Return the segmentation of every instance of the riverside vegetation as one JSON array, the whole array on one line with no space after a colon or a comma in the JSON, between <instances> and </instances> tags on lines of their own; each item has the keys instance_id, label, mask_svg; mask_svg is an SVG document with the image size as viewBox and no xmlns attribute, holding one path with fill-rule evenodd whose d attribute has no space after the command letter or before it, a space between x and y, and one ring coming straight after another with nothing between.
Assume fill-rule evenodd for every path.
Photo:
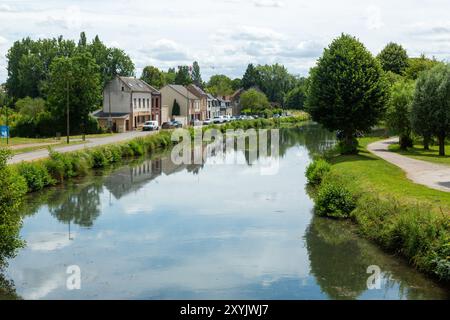
<instances>
[{"instance_id":1,"label":"riverside vegetation","mask_svg":"<svg viewBox=\"0 0 450 320\"><path fill-rule=\"evenodd\" d=\"M373 241L386 250L404 257L415 267L419 270L434 276L446 283L450 282L450 219L448 213L450 198L442 192L430 190L414 200L401 194L406 190L420 193L425 187L416 185L408 181L400 169L385 163L378 167L378 162L385 161L365 153L363 142L362 155L345 156L333 151L317 157L309 166L305 172L310 186L311 194L316 203L315 210L317 215L337 219L348 219L356 224L361 235ZM395 190L389 187L385 188L378 180L386 178L393 173L401 190ZM442 202L436 203L435 198L440 198ZM386 168L379 170L382 166Z\"/></svg>"}]
</instances>

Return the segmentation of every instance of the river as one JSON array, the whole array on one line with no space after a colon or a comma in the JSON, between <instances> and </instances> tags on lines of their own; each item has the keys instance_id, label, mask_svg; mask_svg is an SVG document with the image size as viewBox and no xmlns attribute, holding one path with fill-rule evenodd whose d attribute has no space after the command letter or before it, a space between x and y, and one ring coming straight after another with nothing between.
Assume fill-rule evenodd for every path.
<instances>
[{"instance_id":1,"label":"river","mask_svg":"<svg viewBox=\"0 0 450 320\"><path fill-rule=\"evenodd\" d=\"M278 174L261 175L261 157L253 164L217 164L214 155L198 165L174 165L168 152L149 158L144 158L28 196L24 209L21 236L27 243L9 263L0 277L0 298L47 299L449 299L448 290L410 267L402 259L383 252L374 245L358 236L350 223L316 217L313 213L313 202L307 193L304 172L314 153L333 144L333 135L312 124L297 128L281 130ZM74 266L80 271L80 289L68 290L68 270ZM375 266L381 271L378 286L368 288L369 266ZM245 159L245 153L233 151L235 156Z\"/></svg>"}]
</instances>

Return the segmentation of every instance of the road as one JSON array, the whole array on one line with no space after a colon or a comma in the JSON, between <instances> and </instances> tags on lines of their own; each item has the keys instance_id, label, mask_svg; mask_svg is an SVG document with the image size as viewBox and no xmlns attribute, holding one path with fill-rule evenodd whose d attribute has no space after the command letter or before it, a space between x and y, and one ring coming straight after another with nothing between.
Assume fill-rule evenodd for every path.
<instances>
[{"instance_id":1,"label":"road","mask_svg":"<svg viewBox=\"0 0 450 320\"><path fill-rule=\"evenodd\" d=\"M65 146L59 147L55 147L54 150L62 153L76 151L108 144L112 144L129 140L134 138L147 136L148 135L154 134L158 131L147 132L137 131L130 132L122 133L100 138L89 138L85 143ZM18 154L13 156L7 163L10 164L19 163L23 161L32 161L48 157L50 152L46 149L39 149L39 150Z\"/></svg>"},{"instance_id":2,"label":"road","mask_svg":"<svg viewBox=\"0 0 450 320\"><path fill-rule=\"evenodd\" d=\"M398 138L391 138L386 140L376 142L368 145L367 149L373 154L383 159L384 160L393 164L405 171L408 178L418 184L424 185L430 188L446 192L450 192L450 167L448 166L436 164L407 157L388 150L390 144L398 143Z\"/></svg>"}]
</instances>

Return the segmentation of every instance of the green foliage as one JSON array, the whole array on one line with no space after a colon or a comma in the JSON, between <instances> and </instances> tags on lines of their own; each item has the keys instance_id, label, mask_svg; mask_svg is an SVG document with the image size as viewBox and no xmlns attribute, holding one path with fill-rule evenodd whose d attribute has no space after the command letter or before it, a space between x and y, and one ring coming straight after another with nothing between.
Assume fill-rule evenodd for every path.
<instances>
[{"instance_id":1,"label":"green foliage","mask_svg":"<svg viewBox=\"0 0 450 320\"><path fill-rule=\"evenodd\" d=\"M179 116L181 111L180 108L180 106L176 100L176 98L173 103L172 115L177 116Z\"/></svg>"},{"instance_id":2,"label":"green foliage","mask_svg":"<svg viewBox=\"0 0 450 320\"><path fill-rule=\"evenodd\" d=\"M176 73L175 80L175 84L186 86L192 83L192 79L190 75L189 66L178 66L178 70Z\"/></svg>"},{"instance_id":3,"label":"green foliage","mask_svg":"<svg viewBox=\"0 0 450 320\"><path fill-rule=\"evenodd\" d=\"M331 165L325 160L321 158L315 160L310 164L309 164L306 170L306 176L309 184L314 185L319 185L322 181L323 177L331 170Z\"/></svg>"},{"instance_id":4,"label":"green foliage","mask_svg":"<svg viewBox=\"0 0 450 320\"><path fill-rule=\"evenodd\" d=\"M418 134L424 137L424 141L430 138L434 135L438 138L440 147L439 154L445 156L445 139L450 132L450 65L440 64L428 71L422 72L417 81L416 89L412 105L411 118L413 130Z\"/></svg>"},{"instance_id":5,"label":"green foliage","mask_svg":"<svg viewBox=\"0 0 450 320\"><path fill-rule=\"evenodd\" d=\"M29 97L25 97L27 98L20 99L15 103L16 109L20 113L22 117L33 120L41 113L45 111L45 101L41 98L36 98L34 99Z\"/></svg>"},{"instance_id":6,"label":"green foliage","mask_svg":"<svg viewBox=\"0 0 450 320\"><path fill-rule=\"evenodd\" d=\"M268 100L264 93L261 92L255 89L250 89L241 94L240 100L241 106L242 104L243 109L247 109L251 110L251 112L257 113L262 111L265 109L270 107L269 101Z\"/></svg>"},{"instance_id":7,"label":"green foliage","mask_svg":"<svg viewBox=\"0 0 450 320\"><path fill-rule=\"evenodd\" d=\"M319 187L315 201L315 210L318 215L323 216L337 218L347 218L356 206L356 198L343 182L337 176L331 175L327 175L324 179L322 184Z\"/></svg>"},{"instance_id":8,"label":"green foliage","mask_svg":"<svg viewBox=\"0 0 450 320\"><path fill-rule=\"evenodd\" d=\"M243 76L242 81L242 87L246 90L259 85L261 81L260 75L258 70L255 68L253 64L249 64Z\"/></svg>"},{"instance_id":9,"label":"green foliage","mask_svg":"<svg viewBox=\"0 0 450 320\"><path fill-rule=\"evenodd\" d=\"M37 191L42 189L47 186L52 185L56 182L55 181L48 172L46 167L41 163L30 163L24 162L18 165L18 171L21 176L25 178L29 191Z\"/></svg>"},{"instance_id":10,"label":"green foliage","mask_svg":"<svg viewBox=\"0 0 450 320\"><path fill-rule=\"evenodd\" d=\"M202 86L203 88L203 83L200 70L200 67L197 61L195 61L193 62L192 71L192 80L195 85L201 88Z\"/></svg>"},{"instance_id":11,"label":"green foliage","mask_svg":"<svg viewBox=\"0 0 450 320\"><path fill-rule=\"evenodd\" d=\"M287 69L282 65L278 64L269 65L257 66L257 70L259 75L259 80L258 87L264 92L267 97L269 101L276 103L279 105L284 105L285 95L294 88L297 83L297 79L287 71Z\"/></svg>"},{"instance_id":12,"label":"green foliage","mask_svg":"<svg viewBox=\"0 0 450 320\"><path fill-rule=\"evenodd\" d=\"M347 146L346 153L354 153L358 151L355 145L355 134L359 131L365 132L378 122L384 113L388 96L387 83L383 77L384 73L379 63L364 46L356 39L348 35L342 35L334 40L328 48L324 50L323 56L319 59L317 67L313 68L311 72L309 89L307 101L308 110L313 120L318 122L331 131L340 130L342 133L341 142Z\"/></svg>"},{"instance_id":13,"label":"green foliage","mask_svg":"<svg viewBox=\"0 0 450 320\"><path fill-rule=\"evenodd\" d=\"M418 58L410 58L408 64L408 66L405 71L404 74L407 78L411 80L415 80L418 79L419 75L423 72L431 69L438 64L440 63L434 59L429 59L424 56L426 55L422 55Z\"/></svg>"},{"instance_id":14,"label":"green foliage","mask_svg":"<svg viewBox=\"0 0 450 320\"><path fill-rule=\"evenodd\" d=\"M412 131L410 118L411 114L411 109L415 86L415 82L408 80L396 82L391 88L391 92L386 115L387 124L400 138L400 145L402 149L405 149L412 146L411 130Z\"/></svg>"},{"instance_id":15,"label":"green foliage","mask_svg":"<svg viewBox=\"0 0 450 320\"><path fill-rule=\"evenodd\" d=\"M390 71L396 74L402 74L408 66L408 56L406 51L401 45L391 42L383 49L377 57L380 62L382 67L386 72Z\"/></svg>"},{"instance_id":16,"label":"green foliage","mask_svg":"<svg viewBox=\"0 0 450 320\"><path fill-rule=\"evenodd\" d=\"M144 81L148 84L158 89L162 88L166 84L164 74L158 68L151 66L146 66L144 68L140 79Z\"/></svg>"},{"instance_id":17,"label":"green foliage","mask_svg":"<svg viewBox=\"0 0 450 320\"><path fill-rule=\"evenodd\" d=\"M304 86L298 86L288 92L285 97L284 107L287 109L303 110L305 109L306 95L306 87Z\"/></svg>"},{"instance_id":18,"label":"green foliage","mask_svg":"<svg viewBox=\"0 0 450 320\"><path fill-rule=\"evenodd\" d=\"M206 91L215 96L220 97L230 95L234 92L232 85L232 80L228 77L224 75L213 75L210 79L207 84Z\"/></svg>"},{"instance_id":19,"label":"green foliage","mask_svg":"<svg viewBox=\"0 0 450 320\"><path fill-rule=\"evenodd\" d=\"M18 211L22 203L24 194L27 192L27 184L24 178L18 174L15 169L7 165L7 161L11 155L10 151L6 149L0 148L0 182L1 186L0 191L0 267L5 264L7 259L14 257L17 248L23 244L19 237L19 232L21 224L21 220Z\"/></svg>"},{"instance_id":20,"label":"green foliage","mask_svg":"<svg viewBox=\"0 0 450 320\"><path fill-rule=\"evenodd\" d=\"M242 80L238 78L234 78L236 79L233 79L231 84L233 91L236 91L242 88Z\"/></svg>"}]
</instances>

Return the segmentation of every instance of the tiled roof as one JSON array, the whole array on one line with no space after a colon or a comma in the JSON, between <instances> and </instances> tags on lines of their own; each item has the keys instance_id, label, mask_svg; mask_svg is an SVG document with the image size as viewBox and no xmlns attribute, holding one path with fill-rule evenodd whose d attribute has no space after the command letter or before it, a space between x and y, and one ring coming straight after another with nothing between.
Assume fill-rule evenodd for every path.
<instances>
[{"instance_id":1,"label":"tiled roof","mask_svg":"<svg viewBox=\"0 0 450 320\"><path fill-rule=\"evenodd\" d=\"M138 92L149 92L157 94L159 94L159 91L155 88L151 86L144 81L133 77L127 77L119 76L119 79L133 91Z\"/></svg>"},{"instance_id":2,"label":"tiled roof","mask_svg":"<svg viewBox=\"0 0 450 320\"><path fill-rule=\"evenodd\" d=\"M166 85L176 91L181 95L187 98L194 100L198 99L198 97L189 91L188 92L187 88L181 85L177 85L172 84L168 85Z\"/></svg>"},{"instance_id":3,"label":"tiled roof","mask_svg":"<svg viewBox=\"0 0 450 320\"><path fill-rule=\"evenodd\" d=\"M95 112L92 114L94 117L101 118L108 118L110 117L110 113L109 112L105 112L102 110ZM111 115L112 118L125 118L130 114L128 113L124 113L112 112Z\"/></svg>"}]
</instances>

